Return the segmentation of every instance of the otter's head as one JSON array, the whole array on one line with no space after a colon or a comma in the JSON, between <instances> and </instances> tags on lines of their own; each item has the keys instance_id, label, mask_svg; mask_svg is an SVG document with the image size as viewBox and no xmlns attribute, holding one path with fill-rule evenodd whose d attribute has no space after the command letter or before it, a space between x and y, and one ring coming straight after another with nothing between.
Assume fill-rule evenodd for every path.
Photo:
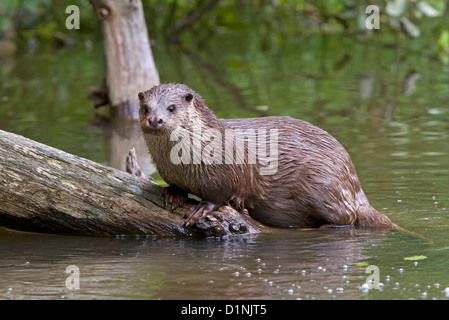
<instances>
[{"instance_id":1,"label":"otter's head","mask_svg":"<svg viewBox=\"0 0 449 320\"><path fill-rule=\"evenodd\" d=\"M142 131L147 134L158 135L170 134L180 126L187 127L191 121L192 117L192 111L195 110L195 104L202 102L201 98L191 89L187 86L182 84L162 84L154 87L147 91L138 93L140 105L139 118Z\"/></svg>"}]
</instances>

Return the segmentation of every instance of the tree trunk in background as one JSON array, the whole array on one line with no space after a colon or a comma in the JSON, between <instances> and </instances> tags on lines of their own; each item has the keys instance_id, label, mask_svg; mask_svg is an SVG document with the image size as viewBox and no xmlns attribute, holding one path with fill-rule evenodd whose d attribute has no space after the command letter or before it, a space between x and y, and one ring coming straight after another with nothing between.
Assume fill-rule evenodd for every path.
<instances>
[{"instance_id":1,"label":"tree trunk in background","mask_svg":"<svg viewBox=\"0 0 449 320\"><path fill-rule=\"evenodd\" d=\"M158 72L154 62L141 1L137 0L90 0L97 16L101 22L103 33L105 53L107 64L107 85L109 100L112 108L118 116L130 120L138 120L138 106L137 92L149 89L160 82Z\"/></svg>"}]
</instances>

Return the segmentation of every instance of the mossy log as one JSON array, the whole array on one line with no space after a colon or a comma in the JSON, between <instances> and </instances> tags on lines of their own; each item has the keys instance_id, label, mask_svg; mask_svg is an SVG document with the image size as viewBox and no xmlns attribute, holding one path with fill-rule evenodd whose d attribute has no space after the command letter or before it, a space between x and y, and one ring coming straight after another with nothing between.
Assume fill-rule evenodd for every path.
<instances>
[{"instance_id":1,"label":"mossy log","mask_svg":"<svg viewBox=\"0 0 449 320\"><path fill-rule=\"evenodd\" d=\"M171 211L164 206L164 200L160 195L162 188L150 180L97 163L62 151L15 134L0 130L0 226L16 230L45 233L96 236L142 236L159 238L200 237L219 237L236 234L255 234L268 229L252 219L246 213L240 213L229 207L223 207L213 215L201 218L197 225L184 228L182 216L189 207L197 202L192 198L181 208Z\"/></svg>"}]
</instances>

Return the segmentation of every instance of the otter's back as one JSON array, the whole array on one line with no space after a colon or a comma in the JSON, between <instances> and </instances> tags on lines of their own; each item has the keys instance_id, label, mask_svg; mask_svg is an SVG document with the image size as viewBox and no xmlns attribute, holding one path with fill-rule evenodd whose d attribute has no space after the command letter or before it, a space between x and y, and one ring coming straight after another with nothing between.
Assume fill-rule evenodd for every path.
<instances>
[{"instance_id":1,"label":"otter's back","mask_svg":"<svg viewBox=\"0 0 449 320\"><path fill-rule=\"evenodd\" d=\"M253 215L261 222L272 225L309 226L327 224L354 224L357 216L357 208L362 205L367 205L368 201L361 188L355 169L348 154L342 145L327 132L305 121L288 117L266 117L246 119L222 119L226 127L233 129L248 129L252 128L265 130L276 129L278 133L278 170L273 174L267 177L270 186L266 192L266 196L253 211Z\"/></svg>"}]
</instances>

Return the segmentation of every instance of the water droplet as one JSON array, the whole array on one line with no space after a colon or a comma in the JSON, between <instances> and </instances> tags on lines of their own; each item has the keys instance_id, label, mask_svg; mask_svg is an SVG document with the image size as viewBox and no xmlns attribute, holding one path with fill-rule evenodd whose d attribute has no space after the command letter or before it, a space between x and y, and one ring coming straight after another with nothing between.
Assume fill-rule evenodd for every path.
<instances>
[{"instance_id":1,"label":"water droplet","mask_svg":"<svg viewBox=\"0 0 449 320\"><path fill-rule=\"evenodd\" d=\"M446 287L443 292L444 292L445 296L445 297L449 297L449 287Z\"/></svg>"},{"instance_id":2,"label":"water droplet","mask_svg":"<svg viewBox=\"0 0 449 320\"><path fill-rule=\"evenodd\" d=\"M368 293L370 288L369 284L367 283L365 283L358 288L364 293Z\"/></svg>"}]
</instances>

